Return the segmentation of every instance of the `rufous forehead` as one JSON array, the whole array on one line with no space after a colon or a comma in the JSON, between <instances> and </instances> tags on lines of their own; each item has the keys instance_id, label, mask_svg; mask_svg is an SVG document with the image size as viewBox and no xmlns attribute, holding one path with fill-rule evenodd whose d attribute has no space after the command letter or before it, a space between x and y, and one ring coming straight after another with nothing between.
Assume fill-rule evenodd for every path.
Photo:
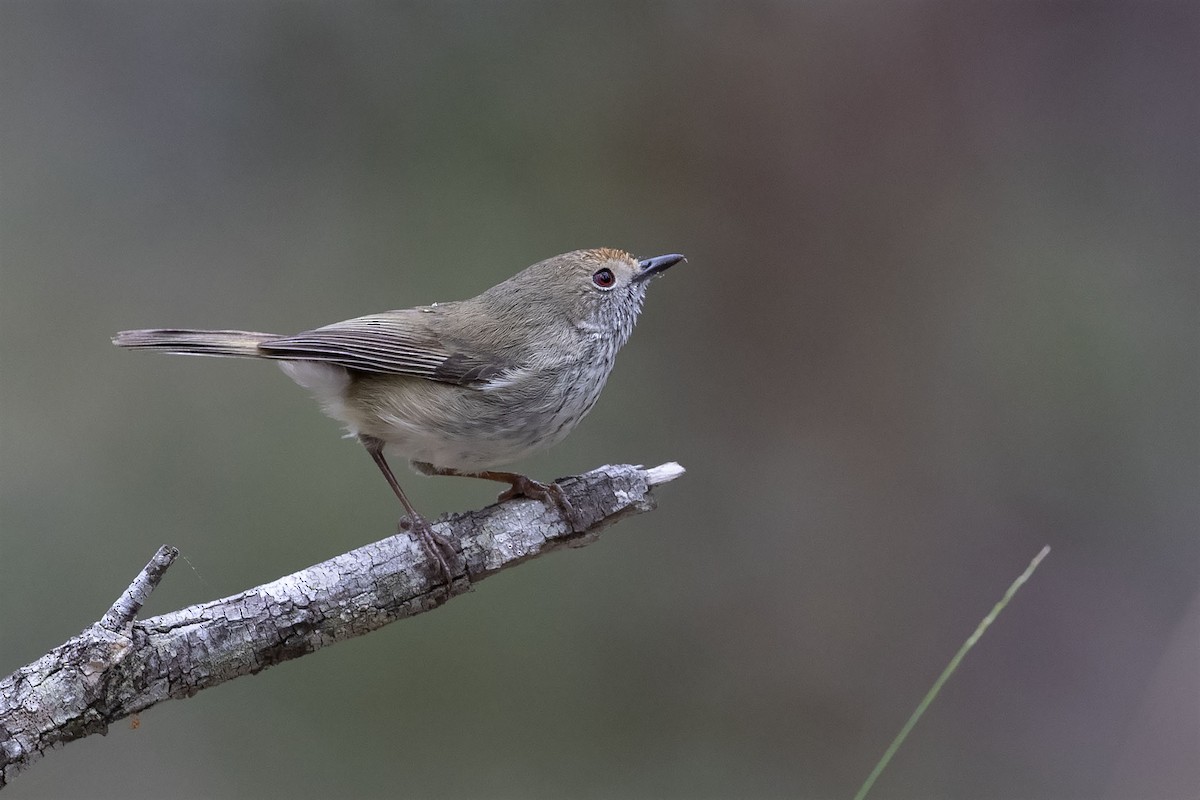
<instances>
[{"instance_id":1,"label":"rufous forehead","mask_svg":"<svg viewBox=\"0 0 1200 800\"><path fill-rule=\"evenodd\" d=\"M607 261L612 260L636 263L637 259L629 253L622 250L610 248L598 248L593 251L598 261Z\"/></svg>"}]
</instances>

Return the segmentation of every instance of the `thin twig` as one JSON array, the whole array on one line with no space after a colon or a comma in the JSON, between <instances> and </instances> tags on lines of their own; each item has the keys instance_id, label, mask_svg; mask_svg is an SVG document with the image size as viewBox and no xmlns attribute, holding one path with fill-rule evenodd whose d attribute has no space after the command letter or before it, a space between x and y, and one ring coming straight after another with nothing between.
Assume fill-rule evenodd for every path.
<instances>
[{"instance_id":1,"label":"thin twig","mask_svg":"<svg viewBox=\"0 0 1200 800\"><path fill-rule=\"evenodd\" d=\"M162 545L133 581L99 621L100 626L112 631L118 631L131 623L151 594L161 581L166 571L180 554L178 549L168 545Z\"/></svg>"}]
</instances>

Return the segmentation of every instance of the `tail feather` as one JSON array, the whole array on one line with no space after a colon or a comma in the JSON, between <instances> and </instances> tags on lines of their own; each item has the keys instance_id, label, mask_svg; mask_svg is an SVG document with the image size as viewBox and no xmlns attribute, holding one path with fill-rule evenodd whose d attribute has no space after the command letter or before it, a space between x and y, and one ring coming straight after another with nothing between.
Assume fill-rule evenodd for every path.
<instances>
[{"instance_id":1,"label":"tail feather","mask_svg":"<svg viewBox=\"0 0 1200 800\"><path fill-rule=\"evenodd\" d=\"M135 349L150 349L176 354L212 356L271 358L259 349L259 344L278 337L272 334L244 331L173 329L143 329L119 332L112 340L113 344L119 347Z\"/></svg>"}]
</instances>

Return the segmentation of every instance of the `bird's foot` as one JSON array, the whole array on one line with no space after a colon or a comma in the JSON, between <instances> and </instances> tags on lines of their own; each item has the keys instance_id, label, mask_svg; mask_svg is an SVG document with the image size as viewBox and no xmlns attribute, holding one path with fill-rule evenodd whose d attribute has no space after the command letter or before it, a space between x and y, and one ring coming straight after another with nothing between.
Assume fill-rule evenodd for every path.
<instances>
[{"instance_id":1,"label":"bird's foot","mask_svg":"<svg viewBox=\"0 0 1200 800\"><path fill-rule=\"evenodd\" d=\"M453 540L434 531L428 521L418 515L414 518L409 516L402 517L398 523L398 532L409 532L413 533L431 558L437 565L439 576L444 579L448 594L455 579L449 563L458 553Z\"/></svg>"},{"instance_id":2,"label":"bird's foot","mask_svg":"<svg viewBox=\"0 0 1200 800\"><path fill-rule=\"evenodd\" d=\"M521 475L513 474L510 488L499 495L498 502L503 502L516 497L526 497L538 500L560 510L564 518L575 532L584 530L585 526L558 483L543 483Z\"/></svg>"}]
</instances>

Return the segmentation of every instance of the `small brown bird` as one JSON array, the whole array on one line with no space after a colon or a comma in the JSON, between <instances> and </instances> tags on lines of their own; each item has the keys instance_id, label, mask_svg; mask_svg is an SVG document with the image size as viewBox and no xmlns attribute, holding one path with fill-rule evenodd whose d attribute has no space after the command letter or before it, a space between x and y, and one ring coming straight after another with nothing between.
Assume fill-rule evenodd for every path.
<instances>
[{"instance_id":1,"label":"small brown bird","mask_svg":"<svg viewBox=\"0 0 1200 800\"><path fill-rule=\"evenodd\" d=\"M685 258L677 253L640 260L621 250L604 248L573 251L539 262L473 298L359 317L290 336L242 331L151 329L120 332L112 341L117 346L195 355L274 359L294 381L312 392L326 414L340 421L362 442L403 506L416 533L449 583L451 575L446 553L453 554L453 544L435 533L406 497L384 456L384 447L411 460L415 469L427 475L460 475L509 483L510 487L500 498L523 495L555 504L575 527L575 514L557 483L544 484L516 473L492 470L562 440L593 407L613 366L616 353L631 335L649 280Z\"/></svg>"}]
</instances>

